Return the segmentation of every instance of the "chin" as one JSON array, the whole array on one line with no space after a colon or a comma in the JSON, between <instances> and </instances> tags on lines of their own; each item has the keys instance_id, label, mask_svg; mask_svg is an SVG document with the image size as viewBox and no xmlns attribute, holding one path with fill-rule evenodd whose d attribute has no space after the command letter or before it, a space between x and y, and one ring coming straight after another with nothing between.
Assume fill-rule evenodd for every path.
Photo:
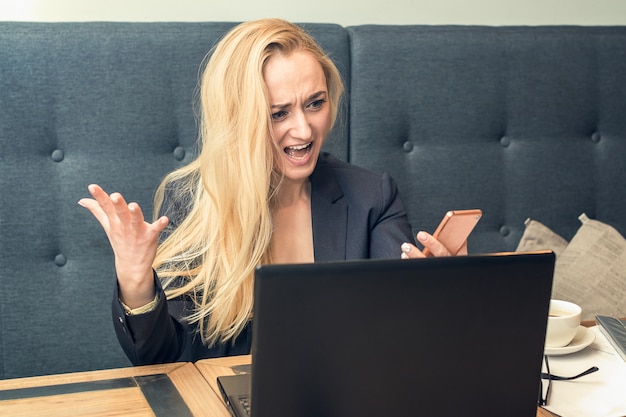
<instances>
[{"instance_id":1,"label":"chin","mask_svg":"<svg viewBox=\"0 0 626 417\"><path fill-rule=\"evenodd\" d=\"M300 182L308 179L313 172L317 163L317 160L319 156L319 152L314 153L316 154L312 154L307 158L306 162L300 161L294 161L287 157L284 158L283 164L283 174L285 178L291 181L296 181Z\"/></svg>"}]
</instances>

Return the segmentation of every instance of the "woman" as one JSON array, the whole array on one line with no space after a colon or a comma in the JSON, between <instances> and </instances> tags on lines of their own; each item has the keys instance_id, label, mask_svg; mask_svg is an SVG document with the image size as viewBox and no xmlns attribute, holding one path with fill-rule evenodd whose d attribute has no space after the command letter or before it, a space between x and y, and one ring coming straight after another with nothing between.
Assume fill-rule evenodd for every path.
<instances>
[{"instance_id":1,"label":"woman","mask_svg":"<svg viewBox=\"0 0 626 417\"><path fill-rule=\"evenodd\" d=\"M108 195L97 185L88 186L93 199L83 199L78 203L90 210L102 225L114 250L118 286L113 303L113 315L117 336L126 354L135 365L183 360L192 361L209 357L249 353L251 344L251 320L253 308L253 275L255 267L264 263L286 263L369 258L414 257L424 256L412 243L411 229L394 181L386 174L379 175L345 163L320 150L336 118L344 87L337 69L312 38L299 27L279 19L266 19L238 25L217 44L204 70L200 86L201 122L201 152L194 162L166 176L155 195L155 222L147 223L137 203L128 204L119 193ZM445 255L448 251L430 235L419 232L429 240L421 241L434 254Z\"/></svg>"}]
</instances>

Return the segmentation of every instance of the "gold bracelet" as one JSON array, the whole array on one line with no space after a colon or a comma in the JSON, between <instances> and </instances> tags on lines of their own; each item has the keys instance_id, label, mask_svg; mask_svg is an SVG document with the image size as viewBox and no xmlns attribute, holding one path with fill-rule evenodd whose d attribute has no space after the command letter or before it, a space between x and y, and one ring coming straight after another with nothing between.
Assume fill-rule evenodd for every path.
<instances>
[{"instance_id":1,"label":"gold bracelet","mask_svg":"<svg viewBox=\"0 0 626 417\"><path fill-rule=\"evenodd\" d=\"M146 304L142 306L132 309L123 302L119 300L127 316L137 315L147 313L153 311L156 307L159 300L159 293L157 292L153 300Z\"/></svg>"}]
</instances>

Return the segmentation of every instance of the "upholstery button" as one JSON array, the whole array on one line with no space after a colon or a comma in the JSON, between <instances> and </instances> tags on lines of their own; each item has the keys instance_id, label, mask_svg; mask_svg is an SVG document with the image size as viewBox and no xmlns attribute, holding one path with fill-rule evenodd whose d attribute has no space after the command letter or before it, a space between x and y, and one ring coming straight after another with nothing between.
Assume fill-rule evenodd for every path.
<instances>
[{"instance_id":1,"label":"upholstery button","mask_svg":"<svg viewBox=\"0 0 626 417\"><path fill-rule=\"evenodd\" d=\"M64 153L62 150L58 149L57 149L53 151L51 155L52 160L56 162L61 162L64 158Z\"/></svg>"},{"instance_id":2,"label":"upholstery button","mask_svg":"<svg viewBox=\"0 0 626 417\"><path fill-rule=\"evenodd\" d=\"M65 265L67 263L67 259L65 255L61 254L57 254L59 255L56 255L54 261L56 265L60 267Z\"/></svg>"},{"instance_id":3,"label":"upholstery button","mask_svg":"<svg viewBox=\"0 0 626 417\"><path fill-rule=\"evenodd\" d=\"M508 147L510 145L511 141L507 136L503 136L500 140L500 143L502 147Z\"/></svg>"},{"instance_id":4,"label":"upholstery button","mask_svg":"<svg viewBox=\"0 0 626 417\"><path fill-rule=\"evenodd\" d=\"M179 146L175 148L173 152L174 158L179 161L182 161L184 158L186 153L184 148L180 146Z\"/></svg>"},{"instance_id":5,"label":"upholstery button","mask_svg":"<svg viewBox=\"0 0 626 417\"><path fill-rule=\"evenodd\" d=\"M408 153L412 151L414 148L414 146L412 142L410 141L405 141L403 145L403 150Z\"/></svg>"},{"instance_id":6,"label":"upholstery button","mask_svg":"<svg viewBox=\"0 0 626 417\"><path fill-rule=\"evenodd\" d=\"M500 229L500 234L505 237L509 235L510 233L510 229L506 226L502 226Z\"/></svg>"},{"instance_id":7,"label":"upholstery button","mask_svg":"<svg viewBox=\"0 0 626 417\"><path fill-rule=\"evenodd\" d=\"M601 137L601 136L598 132L594 132L591 136L591 138L592 142L597 143L600 141Z\"/></svg>"}]
</instances>

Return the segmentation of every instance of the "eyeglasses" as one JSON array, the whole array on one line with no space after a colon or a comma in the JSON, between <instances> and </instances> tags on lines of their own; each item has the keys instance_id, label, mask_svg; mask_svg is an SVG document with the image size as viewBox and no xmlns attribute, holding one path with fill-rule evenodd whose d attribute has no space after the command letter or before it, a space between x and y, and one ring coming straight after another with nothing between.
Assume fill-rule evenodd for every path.
<instances>
[{"instance_id":1,"label":"eyeglasses","mask_svg":"<svg viewBox=\"0 0 626 417\"><path fill-rule=\"evenodd\" d=\"M574 376L567 377L559 376L551 374L549 366L548 356L544 354L544 360L546 368L546 372L541 372L540 387L538 397L538 405L542 406L546 406L548 402L549 397L551 388L551 381L563 381L574 380L597 371L600 369L598 367L594 366ZM543 379L548 379L547 389L544 397L543 393Z\"/></svg>"}]
</instances>

